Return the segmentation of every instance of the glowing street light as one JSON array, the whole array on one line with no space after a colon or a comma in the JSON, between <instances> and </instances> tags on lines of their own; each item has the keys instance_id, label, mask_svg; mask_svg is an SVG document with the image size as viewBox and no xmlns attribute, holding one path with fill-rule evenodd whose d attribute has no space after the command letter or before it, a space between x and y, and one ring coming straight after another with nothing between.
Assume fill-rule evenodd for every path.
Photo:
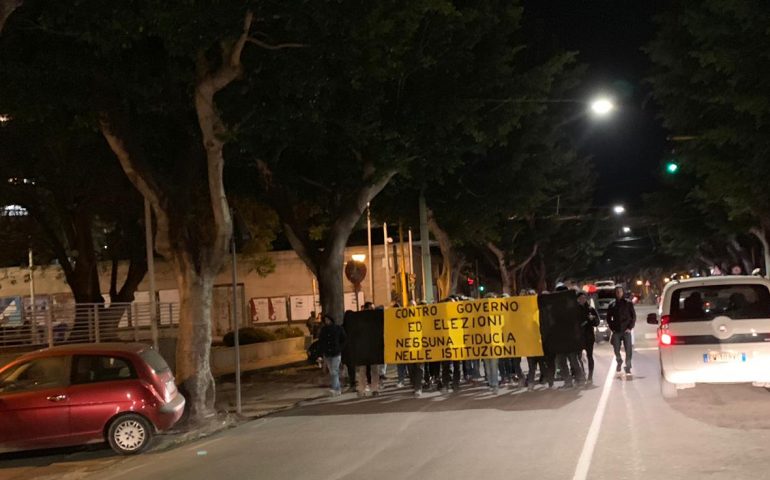
<instances>
[{"instance_id":1,"label":"glowing street light","mask_svg":"<svg viewBox=\"0 0 770 480\"><path fill-rule=\"evenodd\" d=\"M631 233L631 228L627 226L622 227L623 234L627 234Z\"/></svg>"},{"instance_id":2,"label":"glowing street light","mask_svg":"<svg viewBox=\"0 0 770 480\"><path fill-rule=\"evenodd\" d=\"M590 102L590 108L594 115L601 117L605 117L611 113L615 109L615 105L611 99L607 97L599 97Z\"/></svg>"},{"instance_id":3,"label":"glowing street light","mask_svg":"<svg viewBox=\"0 0 770 480\"><path fill-rule=\"evenodd\" d=\"M625 213L625 207L622 205L615 205L613 208L613 212L618 215Z\"/></svg>"},{"instance_id":4,"label":"glowing street light","mask_svg":"<svg viewBox=\"0 0 770 480\"><path fill-rule=\"evenodd\" d=\"M11 116L7 114L0 114L0 124L4 124L10 121L11 120Z\"/></svg>"}]
</instances>

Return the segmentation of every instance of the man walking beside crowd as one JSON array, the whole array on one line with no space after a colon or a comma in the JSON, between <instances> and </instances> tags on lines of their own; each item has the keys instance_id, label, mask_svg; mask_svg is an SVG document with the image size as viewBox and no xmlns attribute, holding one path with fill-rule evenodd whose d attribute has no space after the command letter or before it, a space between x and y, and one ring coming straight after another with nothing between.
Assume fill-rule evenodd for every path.
<instances>
[{"instance_id":1,"label":"man walking beside crowd","mask_svg":"<svg viewBox=\"0 0 770 480\"><path fill-rule=\"evenodd\" d=\"M617 364L616 369L616 374L620 376L624 363L624 361L621 355L621 342L624 346L625 354L625 370L626 376L631 376L633 349L633 345L632 332L635 326L636 318L636 312L633 304L625 298L625 292L623 288L619 286L615 288L615 296L616 300L609 306L607 313L607 323L612 332L611 342L613 346Z\"/></svg>"}]
</instances>

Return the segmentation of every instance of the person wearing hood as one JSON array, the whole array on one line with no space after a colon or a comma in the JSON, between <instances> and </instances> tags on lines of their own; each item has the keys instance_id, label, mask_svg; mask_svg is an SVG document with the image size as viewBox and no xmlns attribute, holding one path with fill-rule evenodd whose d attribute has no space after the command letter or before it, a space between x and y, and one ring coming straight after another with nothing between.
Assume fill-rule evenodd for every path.
<instances>
[{"instance_id":1,"label":"person wearing hood","mask_svg":"<svg viewBox=\"0 0 770 480\"><path fill-rule=\"evenodd\" d=\"M344 329L334 321L330 315L325 314L323 318L323 326L319 334L319 343L323 357L329 371L331 383L331 388L330 392L332 396L339 396L341 393L340 378L340 368L342 351L346 341L346 335Z\"/></svg>"}]
</instances>

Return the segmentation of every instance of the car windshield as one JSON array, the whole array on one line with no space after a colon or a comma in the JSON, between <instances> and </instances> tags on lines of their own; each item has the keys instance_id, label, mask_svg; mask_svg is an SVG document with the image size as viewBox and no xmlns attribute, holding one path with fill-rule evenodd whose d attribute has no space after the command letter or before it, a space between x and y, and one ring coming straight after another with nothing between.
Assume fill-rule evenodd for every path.
<instances>
[{"instance_id":1,"label":"car windshield","mask_svg":"<svg viewBox=\"0 0 770 480\"><path fill-rule=\"evenodd\" d=\"M764 285L717 285L710 286L683 288L672 293L670 318L672 322L695 321L708 321L719 316L726 316L734 320L760 318L770 318L770 293Z\"/></svg>"},{"instance_id":2,"label":"car windshield","mask_svg":"<svg viewBox=\"0 0 770 480\"><path fill-rule=\"evenodd\" d=\"M597 295L597 297L601 300L611 300L615 299L615 290L613 289L607 289L605 290L598 290Z\"/></svg>"}]
</instances>

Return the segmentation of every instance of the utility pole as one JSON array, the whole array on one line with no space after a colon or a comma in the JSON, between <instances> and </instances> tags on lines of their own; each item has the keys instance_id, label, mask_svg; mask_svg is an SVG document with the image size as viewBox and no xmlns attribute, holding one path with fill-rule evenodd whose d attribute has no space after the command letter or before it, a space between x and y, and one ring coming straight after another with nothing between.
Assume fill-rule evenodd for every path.
<instances>
[{"instance_id":1,"label":"utility pole","mask_svg":"<svg viewBox=\"0 0 770 480\"><path fill-rule=\"evenodd\" d=\"M236 393L236 412L240 415L242 411L241 396L241 373L239 333L238 301L237 288L237 257L235 235L235 228L233 228L233 232L231 236L232 264L232 289L233 295L232 300L233 322L235 357ZM231 218L233 217L231 213Z\"/></svg>"},{"instance_id":2,"label":"utility pole","mask_svg":"<svg viewBox=\"0 0 770 480\"><path fill-rule=\"evenodd\" d=\"M403 232L403 227L401 223L399 223L399 237L400 255L399 264L401 288L401 292L402 306L406 307L409 303L408 289L407 285L406 260Z\"/></svg>"},{"instance_id":3,"label":"utility pole","mask_svg":"<svg viewBox=\"0 0 770 480\"><path fill-rule=\"evenodd\" d=\"M31 247L28 250L28 263L30 282L30 311L31 319L30 323L32 336L33 345L37 343L37 330L36 311L35 294L34 271L33 253Z\"/></svg>"},{"instance_id":4,"label":"utility pole","mask_svg":"<svg viewBox=\"0 0 770 480\"><path fill-rule=\"evenodd\" d=\"M413 241L412 230L410 227L408 230L409 254L409 283L411 300L416 302L417 300L415 292L415 275L413 251Z\"/></svg>"},{"instance_id":5,"label":"utility pole","mask_svg":"<svg viewBox=\"0 0 770 480\"><path fill-rule=\"evenodd\" d=\"M434 298L432 268L430 249L429 231L427 217L427 210L426 201L424 196L424 192L421 192L419 199L420 235L423 280L423 298L426 303L430 304L434 303Z\"/></svg>"},{"instance_id":6,"label":"utility pole","mask_svg":"<svg viewBox=\"0 0 770 480\"><path fill-rule=\"evenodd\" d=\"M375 305L374 282L373 255L372 236L371 214L370 209L370 205L371 204L367 203L367 225L368 247L368 259L369 281L369 293L370 301Z\"/></svg>"},{"instance_id":7,"label":"utility pole","mask_svg":"<svg viewBox=\"0 0 770 480\"><path fill-rule=\"evenodd\" d=\"M384 248L385 276L385 283L387 295L384 303L383 303L386 307L390 306L392 299L391 276L390 275L389 252L389 245L388 238L387 223L383 223Z\"/></svg>"},{"instance_id":8,"label":"utility pole","mask_svg":"<svg viewBox=\"0 0 770 480\"><path fill-rule=\"evenodd\" d=\"M155 280L154 255L152 227L152 217L151 206L149 201L146 197L144 201L146 253L148 270L150 309L150 323L153 348L157 351L159 350L158 328L157 321L156 289Z\"/></svg>"}]
</instances>

